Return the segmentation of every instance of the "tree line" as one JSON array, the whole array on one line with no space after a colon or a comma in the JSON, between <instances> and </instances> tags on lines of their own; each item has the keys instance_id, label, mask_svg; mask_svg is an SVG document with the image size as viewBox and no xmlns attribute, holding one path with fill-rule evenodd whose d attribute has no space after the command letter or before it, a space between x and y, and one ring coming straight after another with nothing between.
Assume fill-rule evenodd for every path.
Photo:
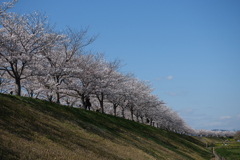
<instances>
[{"instance_id":1,"label":"tree line","mask_svg":"<svg viewBox=\"0 0 240 160\"><path fill-rule=\"evenodd\" d=\"M9 2L4 2L0 7L0 93L12 93L21 96L25 96L42 99L57 103L74 107L80 107L87 109L97 110L101 112L123 117L143 123L148 123L153 126L180 133L189 134L199 134L200 132L189 127L179 115L165 104L158 96L152 94L153 89L150 83L145 81L140 80L129 73L125 74L119 71L122 62L117 60L108 62L102 53L92 53L85 48L96 40L96 36L88 37L88 28L78 30L67 28L63 31L56 31L53 25L51 25L47 17L43 14L37 12L23 15L6 11L10 8L14 6L17 0Z\"/></svg>"}]
</instances>

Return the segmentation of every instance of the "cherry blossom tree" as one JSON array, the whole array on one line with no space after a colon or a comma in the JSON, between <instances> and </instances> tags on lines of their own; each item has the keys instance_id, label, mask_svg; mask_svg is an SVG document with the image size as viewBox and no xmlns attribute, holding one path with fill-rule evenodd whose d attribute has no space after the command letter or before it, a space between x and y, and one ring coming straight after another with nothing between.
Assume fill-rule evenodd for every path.
<instances>
[{"instance_id":1,"label":"cherry blossom tree","mask_svg":"<svg viewBox=\"0 0 240 160\"><path fill-rule=\"evenodd\" d=\"M1 71L0 69L0 93L8 93L13 94L14 86L9 76L6 72L7 71ZM1 64L1 59L0 62Z\"/></svg>"},{"instance_id":2,"label":"cherry blossom tree","mask_svg":"<svg viewBox=\"0 0 240 160\"><path fill-rule=\"evenodd\" d=\"M45 86L45 90L46 89L54 95L55 102L60 103L60 99L64 96L63 89L67 88L64 82L67 78L72 77L75 69L74 66L76 60L76 56L79 55L83 54L83 48L88 45L92 43L95 39L95 37L89 38L86 37L87 32L87 28L86 30L79 30L79 31L68 28L62 35L62 39L59 39L59 40L52 48L41 53L43 57L38 75L40 75L41 81L41 83ZM45 68L44 70L41 68Z\"/></svg>"},{"instance_id":3,"label":"cherry blossom tree","mask_svg":"<svg viewBox=\"0 0 240 160\"><path fill-rule=\"evenodd\" d=\"M33 75L31 77L30 75L27 79L23 79L21 84L24 89L24 91L25 91L23 96L34 98L47 99L45 98L44 97L44 93L42 89L43 87L41 83L39 81L37 76Z\"/></svg>"},{"instance_id":4,"label":"cherry blossom tree","mask_svg":"<svg viewBox=\"0 0 240 160\"><path fill-rule=\"evenodd\" d=\"M134 120L133 114L134 116L134 110L135 112L136 108L141 107L144 103L145 98L151 93L152 89L150 85L145 81L141 81L135 78L133 78L129 81L128 86L125 91L127 96L126 95L127 101L127 108L129 109L130 113L131 120ZM146 106L143 107L147 107L147 104Z\"/></svg>"},{"instance_id":5,"label":"cherry blossom tree","mask_svg":"<svg viewBox=\"0 0 240 160\"><path fill-rule=\"evenodd\" d=\"M144 96L145 97L141 97L143 98L139 100L138 106L135 111L134 113L137 118L137 121L139 121L139 120L138 116L139 117L141 118L141 122L144 123L144 118L146 119L147 117L150 122L150 125L152 125L153 118L152 115L153 114L156 112L156 107L162 103L159 100L158 96L154 95L149 92L149 93L146 92Z\"/></svg>"},{"instance_id":6,"label":"cherry blossom tree","mask_svg":"<svg viewBox=\"0 0 240 160\"><path fill-rule=\"evenodd\" d=\"M112 88L118 83L119 79L119 74L117 73L117 69L118 69L120 65L120 61L116 61L112 62L102 61L102 68L94 78L94 83L93 90L94 94L98 100L101 108L101 112L104 113L104 100L105 100L107 96L111 94Z\"/></svg>"},{"instance_id":7,"label":"cherry blossom tree","mask_svg":"<svg viewBox=\"0 0 240 160\"><path fill-rule=\"evenodd\" d=\"M51 32L52 28L50 27L46 17L38 13L36 13L25 15L21 15L13 13L9 13L3 15L0 20L0 25L1 23L2 28L0 28L0 56L1 60L0 69L5 71L14 79L16 86L16 94L21 96L21 80L28 78L32 74L31 66L34 60L40 53L45 51L49 49L50 47L60 36Z\"/></svg>"},{"instance_id":8,"label":"cherry blossom tree","mask_svg":"<svg viewBox=\"0 0 240 160\"><path fill-rule=\"evenodd\" d=\"M99 54L96 55L92 54L83 54L76 57L75 57L73 65L74 67L72 71L72 76L65 80L64 82L67 86L66 90L68 91L67 95L79 98L81 101L82 106L86 109L86 97L91 96L92 93L93 95L93 91L95 84L96 77L98 77L101 73L102 68L103 55Z\"/></svg>"},{"instance_id":9,"label":"cherry blossom tree","mask_svg":"<svg viewBox=\"0 0 240 160\"><path fill-rule=\"evenodd\" d=\"M6 15L6 11L11 8L15 6L14 5L18 2L18 0L14 0L10 2L3 2L2 6L1 4L0 7L0 17L4 16L5 13Z\"/></svg>"},{"instance_id":10,"label":"cherry blossom tree","mask_svg":"<svg viewBox=\"0 0 240 160\"><path fill-rule=\"evenodd\" d=\"M133 75L129 74L124 75L118 72L115 72L116 75L114 77L116 78L116 82L112 86L111 90L111 94L109 94L107 95L107 99L111 104L112 102L113 108L113 113L116 117L117 115L117 107L120 106L125 106L126 95L125 92L126 89L124 89L129 80L132 76Z\"/></svg>"}]
</instances>

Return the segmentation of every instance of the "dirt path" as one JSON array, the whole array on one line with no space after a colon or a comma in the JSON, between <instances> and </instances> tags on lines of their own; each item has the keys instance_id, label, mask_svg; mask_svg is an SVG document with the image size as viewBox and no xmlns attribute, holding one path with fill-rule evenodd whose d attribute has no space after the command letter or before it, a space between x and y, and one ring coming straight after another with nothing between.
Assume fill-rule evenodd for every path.
<instances>
[{"instance_id":1,"label":"dirt path","mask_svg":"<svg viewBox=\"0 0 240 160\"><path fill-rule=\"evenodd\" d=\"M214 146L213 148L213 152L214 156L216 157L211 160L225 160L225 158L223 158L217 155L214 149Z\"/></svg>"}]
</instances>

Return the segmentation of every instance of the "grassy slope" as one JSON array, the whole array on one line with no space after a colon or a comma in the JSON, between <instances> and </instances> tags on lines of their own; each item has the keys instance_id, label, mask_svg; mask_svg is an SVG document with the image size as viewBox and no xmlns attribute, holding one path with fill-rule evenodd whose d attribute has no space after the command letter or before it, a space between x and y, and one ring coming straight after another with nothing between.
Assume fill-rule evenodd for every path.
<instances>
[{"instance_id":1,"label":"grassy slope","mask_svg":"<svg viewBox=\"0 0 240 160\"><path fill-rule=\"evenodd\" d=\"M0 94L0 159L78 159L135 159L139 160L156 159L171 159L178 160L193 159L211 159L211 153L209 149L204 148L205 144L196 138L177 134L142 124L127 120L121 118L85 110L63 106L48 102L29 98Z\"/></svg>"}]
</instances>

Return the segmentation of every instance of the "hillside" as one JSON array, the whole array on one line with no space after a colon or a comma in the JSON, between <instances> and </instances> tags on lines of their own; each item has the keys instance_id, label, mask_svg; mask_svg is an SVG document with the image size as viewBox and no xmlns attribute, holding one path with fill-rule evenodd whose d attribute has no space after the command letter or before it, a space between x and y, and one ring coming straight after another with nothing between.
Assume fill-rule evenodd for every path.
<instances>
[{"instance_id":1,"label":"hillside","mask_svg":"<svg viewBox=\"0 0 240 160\"><path fill-rule=\"evenodd\" d=\"M205 148L205 144L197 138L170 132L117 117L90 111L59 105L46 101L22 97L0 94L0 159L21 159L25 160L30 159L79 159L130 159L144 160L151 159L169 159L180 160L195 159L199 160L204 159L211 159L212 154L210 150Z\"/></svg>"}]
</instances>

